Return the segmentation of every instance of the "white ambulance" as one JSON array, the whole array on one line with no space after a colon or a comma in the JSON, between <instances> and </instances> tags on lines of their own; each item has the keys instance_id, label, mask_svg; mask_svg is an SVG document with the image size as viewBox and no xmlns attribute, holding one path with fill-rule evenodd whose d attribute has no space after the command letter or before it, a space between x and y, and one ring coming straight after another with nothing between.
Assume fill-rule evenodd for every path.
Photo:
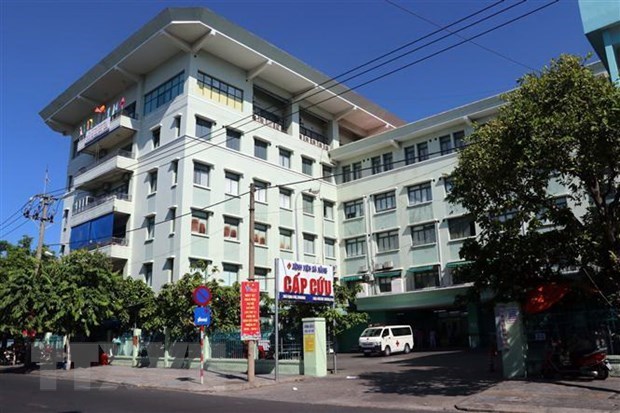
<instances>
[{"instance_id":1,"label":"white ambulance","mask_svg":"<svg viewBox=\"0 0 620 413\"><path fill-rule=\"evenodd\" d=\"M359 349L366 356L373 354L381 354L388 356L394 352L401 352L408 353L414 348L414 342L412 330L409 325L391 325L389 326L376 326L370 327L364 330L359 338Z\"/></svg>"}]
</instances>

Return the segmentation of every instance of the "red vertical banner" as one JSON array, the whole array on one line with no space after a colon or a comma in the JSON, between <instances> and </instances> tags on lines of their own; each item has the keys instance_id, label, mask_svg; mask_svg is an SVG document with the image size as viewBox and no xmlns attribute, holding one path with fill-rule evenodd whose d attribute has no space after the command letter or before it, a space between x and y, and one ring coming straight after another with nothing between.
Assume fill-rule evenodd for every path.
<instances>
[{"instance_id":1,"label":"red vertical banner","mask_svg":"<svg viewBox=\"0 0 620 413\"><path fill-rule=\"evenodd\" d=\"M260 327L260 286L259 282L253 281L243 281L241 284L241 340L258 340L261 338Z\"/></svg>"}]
</instances>

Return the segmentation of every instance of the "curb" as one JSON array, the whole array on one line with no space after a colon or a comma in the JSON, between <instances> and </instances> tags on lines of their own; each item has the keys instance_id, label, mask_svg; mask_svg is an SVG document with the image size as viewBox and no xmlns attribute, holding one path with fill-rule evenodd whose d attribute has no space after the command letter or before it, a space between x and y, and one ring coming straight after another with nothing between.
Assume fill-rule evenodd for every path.
<instances>
[{"instance_id":1,"label":"curb","mask_svg":"<svg viewBox=\"0 0 620 413\"><path fill-rule=\"evenodd\" d=\"M599 413L603 412L608 413L617 413L617 410L611 409L589 409L565 407L538 406L518 404L511 405L503 404L479 403L468 403L460 404L454 406L457 410L471 412L482 412L505 413L587 413L585 412Z\"/></svg>"}]
</instances>

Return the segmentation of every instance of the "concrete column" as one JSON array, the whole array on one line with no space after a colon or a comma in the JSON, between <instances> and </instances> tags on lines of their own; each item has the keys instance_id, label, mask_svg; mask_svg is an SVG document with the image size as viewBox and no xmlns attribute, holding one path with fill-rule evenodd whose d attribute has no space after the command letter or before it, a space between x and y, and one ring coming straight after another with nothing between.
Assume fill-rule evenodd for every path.
<instances>
[{"instance_id":1,"label":"concrete column","mask_svg":"<svg viewBox=\"0 0 620 413\"><path fill-rule=\"evenodd\" d=\"M603 31L603 39L605 47L605 52L607 59L609 68L609 72L611 80L618 85L620 85L620 79L619 66L620 62L617 61L614 49L614 40L618 43L620 43L620 33L616 34L616 36L609 30ZM618 37L618 39L614 39L613 37Z\"/></svg>"},{"instance_id":2,"label":"concrete column","mask_svg":"<svg viewBox=\"0 0 620 413\"><path fill-rule=\"evenodd\" d=\"M170 367L170 358L169 354L170 346L170 337L167 328L164 328L164 367L166 368Z\"/></svg>"},{"instance_id":3,"label":"concrete column","mask_svg":"<svg viewBox=\"0 0 620 413\"><path fill-rule=\"evenodd\" d=\"M525 329L524 329L521 310L517 303L508 303L504 304L498 304L495 308L496 332L497 330L498 349L501 353L503 369L503 375L505 379L521 378L526 376L525 354L526 344Z\"/></svg>"},{"instance_id":4,"label":"concrete column","mask_svg":"<svg viewBox=\"0 0 620 413\"><path fill-rule=\"evenodd\" d=\"M333 149L338 148L340 145L339 134L339 128L338 121L334 120L330 120L328 123L327 128L327 136L330 143L330 148Z\"/></svg>"},{"instance_id":5,"label":"concrete column","mask_svg":"<svg viewBox=\"0 0 620 413\"><path fill-rule=\"evenodd\" d=\"M473 349L480 347L480 337L479 316L478 307L474 304L467 304L467 311L468 315L467 318L468 322L469 340L469 347Z\"/></svg>"},{"instance_id":6,"label":"concrete column","mask_svg":"<svg viewBox=\"0 0 620 413\"><path fill-rule=\"evenodd\" d=\"M288 132L296 139L299 139L299 124L300 116L299 112L300 108L298 103L291 103L289 108L290 120L290 124Z\"/></svg>"},{"instance_id":7,"label":"concrete column","mask_svg":"<svg viewBox=\"0 0 620 413\"><path fill-rule=\"evenodd\" d=\"M327 359L326 336L326 326L324 318L302 318L303 328L303 333L304 375L319 377L323 377L327 375Z\"/></svg>"}]
</instances>

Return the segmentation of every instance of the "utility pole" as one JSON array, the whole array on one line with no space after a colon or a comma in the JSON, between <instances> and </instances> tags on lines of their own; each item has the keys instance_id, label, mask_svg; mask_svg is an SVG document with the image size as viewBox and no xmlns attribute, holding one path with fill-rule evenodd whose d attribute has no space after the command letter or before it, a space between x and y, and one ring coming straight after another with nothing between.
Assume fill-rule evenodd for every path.
<instances>
[{"instance_id":1,"label":"utility pole","mask_svg":"<svg viewBox=\"0 0 620 413\"><path fill-rule=\"evenodd\" d=\"M249 270L248 277L248 281L255 281L254 274L255 250L254 240L255 220L255 184L251 182L249 194L250 198L249 203L249 247L248 264ZM248 383L253 384L255 380L255 362L254 357L256 340L248 340L247 365L247 375Z\"/></svg>"},{"instance_id":2,"label":"utility pole","mask_svg":"<svg viewBox=\"0 0 620 413\"><path fill-rule=\"evenodd\" d=\"M50 207L56 200L56 198L46 193L47 189L47 184L49 180L47 170L46 171L44 189L44 193L33 196L24 210L23 214L25 217L39 222L39 231L37 247L35 257L36 261L35 266L35 275L37 275L39 270L42 257L45 231L46 225L53 222L54 214L50 214Z\"/></svg>"}]
</instances>

